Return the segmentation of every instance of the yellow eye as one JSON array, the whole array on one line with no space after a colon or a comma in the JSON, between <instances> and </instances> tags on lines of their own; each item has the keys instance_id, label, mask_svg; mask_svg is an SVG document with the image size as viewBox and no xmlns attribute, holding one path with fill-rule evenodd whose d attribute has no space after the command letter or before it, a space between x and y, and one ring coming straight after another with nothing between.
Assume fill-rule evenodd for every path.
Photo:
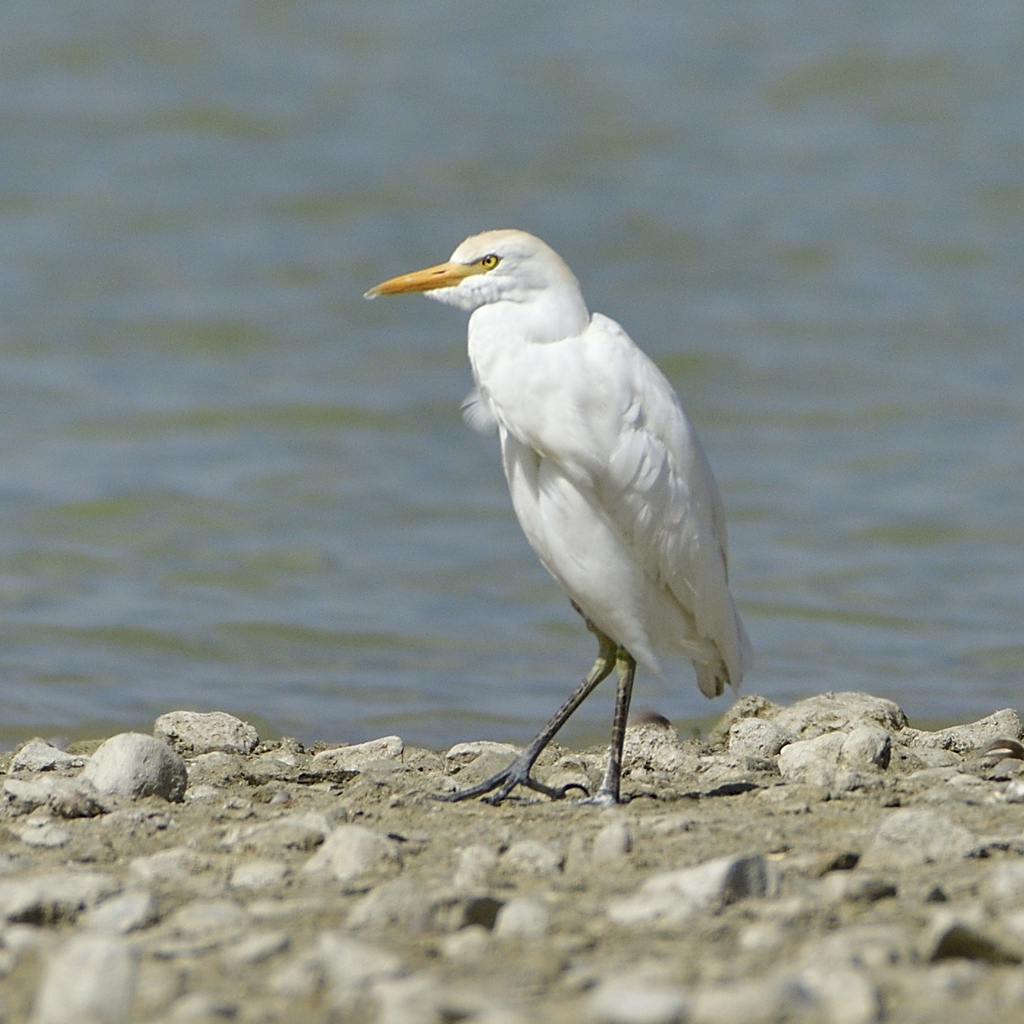
<instances>
[{"instance_id":1,"label":"yellow eye","mask_svg":"<svg viewBox=\"0 0 1024 1024\"><path fill-rule=\"evenodd\" d=\"M498 265L501 258L494 254L489 254L480 258L477 262L479 266L486 270L492 269Z\"/></svg>"}]
</instances>

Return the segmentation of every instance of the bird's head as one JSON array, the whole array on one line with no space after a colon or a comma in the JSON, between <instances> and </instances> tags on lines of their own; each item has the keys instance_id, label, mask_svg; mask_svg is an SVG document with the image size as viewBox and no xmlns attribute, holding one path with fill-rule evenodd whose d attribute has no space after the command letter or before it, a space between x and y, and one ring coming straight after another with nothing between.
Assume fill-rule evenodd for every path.
<instances>
[{"instance_id":1,"label":"bird's head","mask_svg":"<svg viewBox=\"0 0 1024 1024\"><path fill-rule=\"evenodd\" d=\"M489 231L469 237L456 248L448 262L387 280L364 293L366 298L409 292L423 292L433 299L471 311L498 302L524 303L549 302L553 299L575 304L585 311L578 283L562 258L540 239L524 231L507 229Z\"/></svg>"}]
</instances>

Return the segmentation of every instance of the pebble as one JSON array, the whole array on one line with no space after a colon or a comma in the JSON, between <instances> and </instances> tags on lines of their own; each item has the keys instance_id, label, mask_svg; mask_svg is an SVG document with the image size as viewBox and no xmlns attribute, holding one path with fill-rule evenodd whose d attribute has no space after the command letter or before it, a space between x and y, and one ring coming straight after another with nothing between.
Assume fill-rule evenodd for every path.
<instances>
[{"instance_id":1,"label":"pebble","mask_svg":"<svg viewBox=\"0 0 1024 1024\"><path fill-rule=\"evenodd\" d=\"M979 845L969 830L951 820L947 815L928 809L906 808L891 812L879 826L862 860L862 866L906 866L969 857Z\"/></svg>"},{"instance_id":2,"label":"pebble","mask_svg":"<svg viewBox=\"0 0 1024 1024\"><path fill-rule=\"evenodd\" d=\"M137 965L135 954L124 940L113 936L87 933L73 936L59 948L47 966L36 994L30 1024L121 1024L130 1020Z\"/></svg>"},{"instance_id":3,"label":"pebble","mask_svg":"<svg viewBox=\"0 0 1024 1024\"><path fill-rule=\"evenodd\" d=\"M100 792L133 798L155 795L170 801L182 801L187 784L188 776L184 760L165 743L152 737L137 733L121 733L105 741L90 758L80 777Z\"/></svg>"},{"instance_id":4,"label":"pebble","mask_svg":"<svg viewBox=\"0 0 1024 1024\"><path fill-rule=\"evenodd\" d=\"M602 827L594 838L591 856L594 863L600 865L613 864L622 860L631 852L633 843L632 834L627 824L622 821L613 821Z\"/></svg>"},{"instance_id":5,"label":"pebble","mask_svg":"<svg viewBox=\"0 0 1024 1024\"><path fill-rule=\"evenodd\" d=\"M259 732L251 725L225 712L211 712L173 711L156 718L154 726L154 737L170 746L183 757L191 757L216 751L243 754L250 754L259 744Z\"/></svg>"},{"instance_id":6,"label":"pebble","mask_svg":"<svg viewBox=\"0 0 1024 1024\"><path fill-rule=\"evenodd\" d=\"M552 875L561 871L565 861L565 852L555 845L543 843L533 840L522 840L512 844L502 856L500 862L502 867L511 871L535 875Z\"/></svg>"},{"instance_id":7,"label":"pebble","mask_svg":"<svg viewBox=\"0 0 1024 1024\"><path fill-rule=\"evenodd\" d=\"M304 873L326 873L338 882L350 882L367 873L385 871L394 872L400 869L401 861L398 843L393 839L364 827L352 824L340 826L328 834L321 847L306 863L302 869Z\"/></svg>"},{"instance_id":8,"label":"pebble","mask_svg":"<svg viewBox=\"0 0 1024 1024\"><path fill-rule=\"evenodd\" d=\"M258 859L241 863L232 871L228 883L231 888L248 889L266 889L281 884L291 873L291 869L284 861L272 859Z\"/></svg>"},{"instance_id":9,"label":"pebble","mask_svg":"<svg viewBox=\"0 0 1024 1024\"><path fill-rule=\"evenodd\" d=\"M83 915L82 922L85 927L95 930L119 934L124 934L147 927L158 919L156 901L151 891L147 889L133 889L117 894L94 905Z\"/></svg>"},{"instance_id":10,"label":"pebble","mask_svg":"<svg viewBox=\"0 0 1024 1024\"><path fill-rule=\"evenodd\" d=\"M777 756L783 747L794 742L796 738L795 734L781 727L775 722L758 718L744 718L731 725L728 736L728 749L731 754L748 756L773 757Z\"/></svg>"},{"instance_id":11,"label":"pebble","mask_svg":"<svg viewBox=\"0 0 1024 1024\"><path fill-rule=\"evenodd\" d=\"M338 771L358 771L375 761L401 761L404 751L404 743L400 737L393 735L353 745L327 749L319 752L311 759L310 768L312 772Z\"/></svg>"},{"instance_id":12,"label":"pebble","mask_svg":"<svg viewBox=\"0 0 1024 1024\"><path fill-rule=\"evenodd\" d=\"M545 935L549 928L550 916L548 909L540 900L528 897L516 897L504 904L498 912L494 925L493 933L495 938L504 940L513 939L536 939Z\"/></svg>"},{"instance_id":13,"label":"pebble","mask_svg":"<svg viewBox=\"0 0 1024 1024\"><path fill-rule=\"evenodd\" d=\"M460 850L458 864L453 879L453 887L459 891L472 891L483 890L488 886L492 872L498 866L498 855L493 849L480 845L472 845Z\"/></svg>"},{"instance_id":14,"label":"pebble","mask_svg":"<svg viewBox=\"0 0 1024 1024\"><path fill-rule=\"evenodd\" d=\"M596 986L588 1001L588 1020L596 1024L681 1024L691 1019L692 1000L682 987L664 980L654 979L640 972L617 975L606 979Z\"/></svg>"},{"instance_id":15,"label":"pebble","mask_svg":"<svg viewBox=\"0 0 1024 1024\"><path fill-rule=\"evenodd\" d=\"M699 913L716 909L747 897L765 895L769 888L768 868L762 855L718 858L694 867L653 875L644 882L635 896L613 902L608 909L608 916L615 923L625 925L651 925L667 928L677 927Z\"/></svg>"},{"instance_id":16,"label":"pebble","mask_svg":"<svg viewBox=\"0 0 1024 1024\"><path fill-rule=\"evenodd\" d=\"M54 769L81 768L87 760L84 756L70 754L38 737L28 741L15 751L9 768L10 772L27 771L40 772Z\"/></svg>"},{"instance_id":17,"label":"pebble","mask_svg":"<svg viewBox=\"0 0 1024 1024\"><path fill-rule=\"evenodd\" d=\"M121 883L114 875L98 872L70 870L5 880L0 885L0 917L7 921L41 925L51 925L75 918L79 912L121 889Z\"/></svg>"}]
</instances>

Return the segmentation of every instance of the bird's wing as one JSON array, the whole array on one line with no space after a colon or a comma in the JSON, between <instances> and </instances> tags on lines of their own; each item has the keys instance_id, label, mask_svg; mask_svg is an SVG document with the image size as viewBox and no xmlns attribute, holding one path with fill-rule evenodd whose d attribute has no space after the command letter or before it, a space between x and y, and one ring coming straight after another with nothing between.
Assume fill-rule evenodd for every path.
<instances>
[{"instance_id":1,"label":"bird's wing","mask_svg":"<svg viewBox=\"0 0 1024 1024\"><path fill-rule=\"evenodd\" d=\"M534 384L548 392L537 406L546 410L544 417L508 423L509 428L540 454L556 463L567 477L591 493L650 578L664 584L693 619L698 635L718 645L733 681L739 681L747 656L744 636L727 585L727 542L722 502L706 456L672 388L656 365L633 343L620 325L596 313L587 329L565 353L560 367L553 347L544 380Z\"/></svg>"}]
</instances>

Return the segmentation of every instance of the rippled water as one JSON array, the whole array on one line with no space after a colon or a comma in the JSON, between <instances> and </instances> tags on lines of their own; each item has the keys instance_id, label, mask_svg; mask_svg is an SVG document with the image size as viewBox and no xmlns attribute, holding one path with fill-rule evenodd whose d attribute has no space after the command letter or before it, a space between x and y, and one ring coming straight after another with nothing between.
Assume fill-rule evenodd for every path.
<instances>
[{"instance_id":1,"label":"rippled water","mask_svg":"<svg viewBox=\"0 0 1024 1024\"><path fill-rule=\"evenodd\" d=\"M1024 15L1013 5L981 0L971 7L917 0L891 8L805 2L556 6L421 2L371 5L225 0L14 0L5 9L0 59L0 739L149 727L154 714L177 707L220 708L305 739L359 740L388 730L433 746L475 736L527 739L589 665L590 641L517 532L492 441L464 429L457 408L469 384L463 315L414 298L366 304L360 294L381 278L443 259L468 232L513 225L539 233L567 258L594 308L619 319L673 379L707 447L728 506L733 581L759 657L744 687L783 701L829 689L858 688L893 697L918 719L966 718L1017 702L1024 662L1024 422L1021 273L1024 232ZM681 721L725 709L702 700L685 665L666 686L643 680L636 699ZM611 693L585 704L568 737L604 735Z\"/></svg>"}]
</instances>

